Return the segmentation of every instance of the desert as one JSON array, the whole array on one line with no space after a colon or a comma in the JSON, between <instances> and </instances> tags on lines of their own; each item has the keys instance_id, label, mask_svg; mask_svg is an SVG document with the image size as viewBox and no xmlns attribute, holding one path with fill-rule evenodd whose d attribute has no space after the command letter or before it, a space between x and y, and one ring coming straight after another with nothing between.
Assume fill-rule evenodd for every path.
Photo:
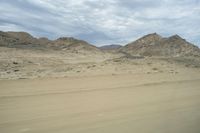
<instances>
[{"instance_id":1,"label":"desert","mask_svg":"<svg viewBox=\"0 0 200 133\"><path fill-rule=\"evenodd\" d=\"M119 46L113 45L100 48L90 44L88 42L69 37L62 37L55 40L50 40L46 38L36 38L28 33L22 32L4 32L2 31L0 35L0 132L3 133L123 133L121 132L130 133L199 133L200 111L200 49L179 36L163 37L155 33L146 35L124 46Z\"/></svg>"}]
</instances>

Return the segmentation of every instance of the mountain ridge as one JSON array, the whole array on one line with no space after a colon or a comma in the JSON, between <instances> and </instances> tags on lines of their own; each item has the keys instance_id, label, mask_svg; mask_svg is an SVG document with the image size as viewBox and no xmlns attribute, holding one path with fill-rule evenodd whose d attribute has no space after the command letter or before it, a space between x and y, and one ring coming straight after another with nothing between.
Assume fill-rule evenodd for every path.
<instances>
[{"instance_id":1,"label":"mountain ridge","mask_svg":"<svg viewBox=\"0 0 200 133\"><path fill-rule=\"evenodd\" d=\"M97 47L83 40L81 40L71 37L61 37L54 40L49 40L49 39L44 37L38 38L33 37L32 35L26 32L10 32L12 31L6 32L2 32L1 30L0 35L0 46L15 48L23 48L32 49L36 48L37 49L41 49L46 50L44 49L62 50L69 50L72 52L78 53L79 52L85 50L85 51L94 52L101 52Z\"/></svg>"},{"instance_id":2,"label":"mountain ridge","mask_svg":"<svg viewBox=\"0 0 200 133\"><path fill-rule=\"evenodd\" d=\"M200 56L200 50L198 47L182 38L178 35L173 35L167 38L165 38L161 36L156 33L152 33L154 34L149 34L142 37L133 42L129 43L123 47L119 49L119 52L124 52L132 55L151 56Z\"/></svg>"},{"instance_id":3,"label":"mountain ridge","mask_svg":"<svg viewBox=\"0 0 200 133\"><path fill-rule=\"evenodd\" d=\"M87 42L83 40L81 40L71 37L61 37L54 40L48 40L50 39L44 37L38 38L34 37L30 34L26 32L15 32L11 31L7 32L0 31L0 46L8 47L13 48L37 49L41 49L45 50L49 49L56 50L68 51L74 53L100 53L106 50L116 51L120 53L124 53L135 56L170 56L196 56L200 57L200 49L195 45L187 41L176 34L169 37L163 37L159 34L155 33L148 34L132 42L131 42L124 46L116 45L110 45L98 47Z\"/></svg>"}]
</instances>

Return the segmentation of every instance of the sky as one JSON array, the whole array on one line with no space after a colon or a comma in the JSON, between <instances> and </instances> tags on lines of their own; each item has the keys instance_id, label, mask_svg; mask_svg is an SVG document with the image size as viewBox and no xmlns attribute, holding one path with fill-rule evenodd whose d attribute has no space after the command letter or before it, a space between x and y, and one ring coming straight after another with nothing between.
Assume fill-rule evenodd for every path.
<instances>
[{"instance_id":1,"label":"sky","mask_svg":"<svg viewBox=\"0 0 200 133\"><path fill-rule=\"evenodd\" d=\"M47 37L51 39L55 39L62 36L73 37L85 40L92 44L98 46L112 44L126 44L135 40L149 33L157 33L165 37L177 34L196 45L200 46L200 0L0 0L0 31L24 31L29 33L36 37Z\"/></svg>"}]
</instances>

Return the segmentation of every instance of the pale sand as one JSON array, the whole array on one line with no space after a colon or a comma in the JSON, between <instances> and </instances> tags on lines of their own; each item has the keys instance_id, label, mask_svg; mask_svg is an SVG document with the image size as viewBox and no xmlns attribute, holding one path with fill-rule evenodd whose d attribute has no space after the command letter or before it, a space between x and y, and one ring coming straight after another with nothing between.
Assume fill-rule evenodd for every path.
<instances>
[{"instance_id":1,"label":"pale sand","mask_svg":"<svg viewBox=\"0 0 200 133\"><path fill-rule=\"evenodd\" d=\"M108 75L82 77L60 78L32 79L14 80L0 81L0 133L200 133L200 74L192 71L175 74L171 73L139 74L130 74Z\"/></svg>"}]
</instances>

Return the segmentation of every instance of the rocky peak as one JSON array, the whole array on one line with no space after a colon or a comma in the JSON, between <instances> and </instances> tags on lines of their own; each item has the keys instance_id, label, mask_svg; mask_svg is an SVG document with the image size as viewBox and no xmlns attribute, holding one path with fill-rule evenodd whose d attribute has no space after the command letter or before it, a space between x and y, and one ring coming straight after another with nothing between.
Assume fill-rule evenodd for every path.
<instances>
[{"instance_id":1,"label":"rocky peak","mask_svg":"<svg viewBox=\"0 0 200 133\"><path fill-rule=\"evenodd\" d=\"M158 39L162 38L159 34L155 33L150 33L152 34L144 35L146 36L142 37L143 39L148 38L160 38Z\"/></svg>"},{"instance_id":2,"label":"rocky peak","mask_svg":"<svg viewBox=\"0 0 200 133\"><path fill-rule=\"evenodd\" d=\"M167 39L176 40L186 40L182 38L178 35L176 34L172 36Z\"/></svg>"},{"instance_id":3,"label":"rocky peak","mask_svg":"<svg viewBox=\"0 0 200 133\"><path fill-rule=\"evenodd\" d=\"M121 48L120 51L134 55L153 56L200 56L200 49L194 45L188 42L184 39L182 38L178 35L174 35L168 38L163 38L159 35L155 33L151 34L149 34L133 42L128 44L124 47Z\"/></svg>"},{"instance_id":4,"label":"rocky peak","mask_svg":"<svg viewBox=\"0 0 200 133\"><path fill-rule=\"evenodd\" d=\"M137 45L154 45L159 44L159 42L163 39L161 35L160 37L160 35L156 33L154 33L146 35L139 39L127 45L134 45L132 44Z\"/></svg>"},{"instance_id":5,"label":"rocky peak","mask_svg":"<svg viewBox=\"0 0 200 133\"><path fill-rule=\"evenodd\" d=\"M148 42L151 41L160 41L162 39L162 35L161 37L160 35L156 33L151 33L153 34L149 34L143 37L142 39Z\"/></svg>"}]
</instances>

